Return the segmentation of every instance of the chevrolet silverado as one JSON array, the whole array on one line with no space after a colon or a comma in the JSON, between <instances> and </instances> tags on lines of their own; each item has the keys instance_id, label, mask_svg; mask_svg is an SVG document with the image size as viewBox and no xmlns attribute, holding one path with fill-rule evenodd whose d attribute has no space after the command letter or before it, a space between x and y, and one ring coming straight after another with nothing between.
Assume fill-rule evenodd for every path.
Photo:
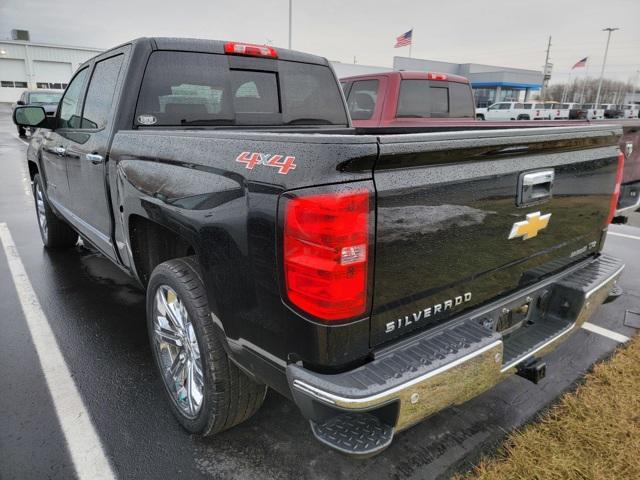
<instances>
[{"instance_id":1,"label":"chevrolet silverado","mask_svg":"<svg viewBox=\"0 0 640 480\"><path fill-rule=\"evenodd\" d=\"M353 128L340 84L325 58L288 50L234 42L144 37L108 50L78 67L53 118L36 106L18 106L12 115L17 126L38 128L26 150L40 232L45 248L72 248L82 237L146 288L147 325L152 350L171 411L188 432L211 436L246 420L258 410L269 386L295 402L318 441L347 454L364 457L384 450L398 432L451 405L462 403L516 373L537 383L545 376L544 355L577 330L610 294L624 266L620 261L601 253L620 190L624 157L617 146L623 129L609 125L542 128L496 126L492 128L429 126L414 128Z\"/></svg>"}]
</instances>

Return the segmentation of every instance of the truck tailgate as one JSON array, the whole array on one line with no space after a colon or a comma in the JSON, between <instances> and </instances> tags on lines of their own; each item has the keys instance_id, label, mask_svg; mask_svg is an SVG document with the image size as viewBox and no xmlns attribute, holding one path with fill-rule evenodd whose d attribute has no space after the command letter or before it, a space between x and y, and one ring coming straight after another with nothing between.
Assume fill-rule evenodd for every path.
<instances>
[{"instance_id":1,"label":"truck tailgate","mask_svg":"<svg viewBox=\"0 0 640 480\"><path fill-rule=\"evenodd\" d=\"M380 156L374 171L377 200L375 279L371 323L371 343L374 347L418 329L425 329L475 306L537 281L580 259L599 251L614 189L621 129L615 126L581 126L380 136Z\"/></svg>"}]
</instances>

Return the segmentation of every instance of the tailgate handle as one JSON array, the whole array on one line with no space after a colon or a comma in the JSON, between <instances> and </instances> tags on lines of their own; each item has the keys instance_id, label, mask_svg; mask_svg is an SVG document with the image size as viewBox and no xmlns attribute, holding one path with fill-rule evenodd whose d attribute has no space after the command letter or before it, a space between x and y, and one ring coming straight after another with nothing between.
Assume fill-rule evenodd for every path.
<instances>
[{"instance_id":1,"label":"tailgate handle","mask_svg":"<svg viewBox=\"0 0 640 480\"><path fill-rule=\"evenodd\" d=\"M518 196L518 206L528 205L548 200L552 194L553 183L555 175L553 169L549 170L539 171L522 174L520 178Z\"/></svg>"}]
</instances>

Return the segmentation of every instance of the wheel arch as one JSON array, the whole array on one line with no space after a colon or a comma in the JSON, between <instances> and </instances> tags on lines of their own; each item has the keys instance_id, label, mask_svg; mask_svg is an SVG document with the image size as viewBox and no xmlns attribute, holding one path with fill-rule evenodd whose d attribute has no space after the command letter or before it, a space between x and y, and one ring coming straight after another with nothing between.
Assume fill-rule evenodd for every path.
<instances>
[{"instance_id":1,"label":"wheel arch","mask_svg":"<svg viewBox=\"0 0 640 480\"><path fill-rule=\"evenodd\" d=\"M27 162L29 174L31 180L32 182L35 176L35 175L40 173L38 164L34 161L32 160L28 160L28 162Z\"/></svg>"},{"instance_id":2,"label":"wheel arch","mask_svg":"<svg viewBox=\"0 0 640 480\"><path fill-rule=\"evenodd\" d=\"M193 242L184 235L160 223L138 214L131 214L128 219L128 229L133 268L136 276L142 285L146 287L153 269L159 264L172 259L193 255L197 256L197 252Z\"/></svg>"}]
</instances>

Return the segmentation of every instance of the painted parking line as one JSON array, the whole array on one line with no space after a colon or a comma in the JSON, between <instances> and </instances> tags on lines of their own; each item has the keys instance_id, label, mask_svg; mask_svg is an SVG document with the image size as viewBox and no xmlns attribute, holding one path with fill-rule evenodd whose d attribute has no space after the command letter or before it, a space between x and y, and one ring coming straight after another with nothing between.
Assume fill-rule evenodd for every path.
<instances>
[{"instance_id":1,"label":"painted parking line","mask_svg":"<svg viewBox=\"0 0 640 480\"><path fill-rule=\"evenodd\" d=\"M620 343L624 343L629 342L630 338L624 335L588 322L585 322L582 326L584 329L611 339Z\"/></svg>"},{"instance_id":2,"label":"painted parking line","mask_svg":"<svg viewBox=\"0 0 640 480\"><path fill-rule=\"evenodd\" d=\"M610 235L627 238L638 240L640 240L640 237L638 236L631 235L608 231L608 235Z\"/></svg>"},{"instance_id":3,"label":"painted parking line","mask_svg":"<svg viewBox=\"0 0 640 480\"><path fill-rule=\"evenodd\" d=\"M5 254L26 322L28 326L55 409L58 420L66 440L69 452L80 480L89 479L111 480L116 478L103 449L101 443L59 348L56 340L27 275L8 227L6 223L0 223L0 241Z\"/></svg>"}]
</instances>

